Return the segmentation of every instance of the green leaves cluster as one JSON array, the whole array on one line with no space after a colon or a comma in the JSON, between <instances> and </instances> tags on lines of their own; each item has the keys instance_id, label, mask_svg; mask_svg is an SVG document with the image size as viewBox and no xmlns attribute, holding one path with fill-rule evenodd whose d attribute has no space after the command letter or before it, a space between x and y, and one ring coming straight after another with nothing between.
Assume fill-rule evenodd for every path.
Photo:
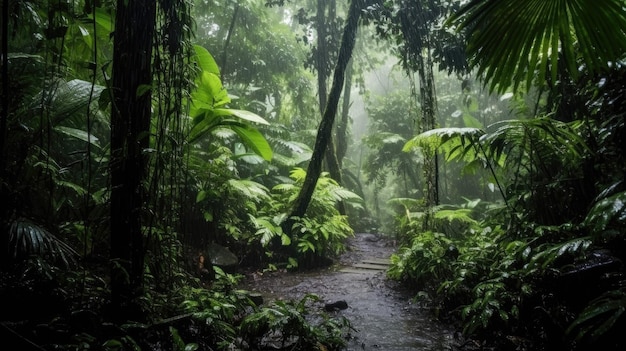
<instances>
[{"instance_id":1,"label":"green leaves cluster","mask_svg":"<svg viewBox=\"0 0 626 351\"><path fill-rule=\"evenodd\" d=\"M190 116L192 120L192 127L189 134L189 142L196 142L210 132L214 132L220 128L228 128L238 135L246 146L266 160L270 160L272 156L272 149L258 129L254 127L252 123L264 125L269 124L266 120L252 112L243 110L233 109L226 106L232 101L222 84L219 69L211 54L205 48L195 45L196 61L200 70L196 83L196 89L192 92L190 102Z\"/></svg>"},{"instance_id":2,"label":"green leaves cluster","mask_svg":"<svg viewBox=\"0 0 626 351\"><path fill-rule=\"evenodd\" d=\"M281 243L287 250L278 249L278 255L287 255L289 268L295 268L300 264L307 266L319 264L318 261L337 255L345 250L345 239L354 233L349 224L346 216L340 215L336 207L340 201L358 207L362 205L362 199L357 195L338 185L327 173L323 173L318 181L306 216L302 218L293 218L294 223L292 232L286 233L281 229L287 218L289 206L296 198L304 181L306 173L303 169L297 168L290 173L293 183L284 183L276 185L272 190L272 200L265 203L264 207L260 209L261 216L250 216L257 230L255 236L259 238L264 247L272 249L271 243L274 238L279 238Z\"/></svg>"},{"instance_id":3,"label":"green leaves cluster","mask_svg":"<svg viewBox=\"0 0 626 351\"><path fill-rule=\"evenodd\" d=\"M324 313L314 313L312 304L320 301L319 296L312 294L308 294L298 301L285 301L279 300L273 301L271 305L254 312L244 318L240 326L241 336L251 344L258 345L264 337L279 335L281 342L281 347L287 347L291 350L343 350L347 344L347 334L353 330L349 321L343 316L332 318Z\"/></svg>"},{"instance_id":4,"label":"green leaves cluster","mask_svg":"<svg viewBox=\"0 0 626 351\"><path fill-rule=\"evenodd\" d=\"M603 103L608 97L621 95L621 88L593 87L591 81L584 84L580 94L599 109L587 110L587 119L556 120L553 115L497 122L484 128L440 128L419 135L406 142L405 151L426 150L442 153L447 161L463 161L468 166L488 169L502 196L502 200L472 211L469 203L455 208L436 207L432 209L432 218L458 221L465 225L446 225L436 222L426 230L418 223L429 212L404 201L405 211L398 215L401 233L408 235L407 243L394 258L390 276L413 283L435 306L461 319L466 335L493 340L498 334L526 336L526 341L519 340L511 346L526 347L530 344L573 349L578 345L610 345L626 321L623 314L624 308L623 269L619 262L624 258L624 194L622 158L616 150L620 148L614 138L604 139L608 132L623 136L624 128L611 117L616 111ZM444 249L448 245L456 248L457 254L450 256Z\"/></svg>"}]
</instances>

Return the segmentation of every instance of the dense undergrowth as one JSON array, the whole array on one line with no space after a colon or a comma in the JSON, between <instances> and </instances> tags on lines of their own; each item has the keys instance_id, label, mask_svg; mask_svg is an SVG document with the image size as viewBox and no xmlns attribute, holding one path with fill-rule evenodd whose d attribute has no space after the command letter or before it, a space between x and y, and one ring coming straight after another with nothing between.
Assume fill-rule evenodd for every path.
<instances>
[{"instance_id":1,"label":"dense undergrowth","mask_svg":"<svg viewBox=\"0 0 626 351\"><path fill-rule=\"evenodd\" d=\"M231 249L242 265L265 269L304 269L322 265L344 250L344 240L356 230L373 226L360 198L323 172L305 216L289 219L290 207L302 187L319 116L310 66L317 49L301 45L288 22L264 11L272 2L158 1L153 35L140 41L153 43L154 52L137 66L152 66L151 76L127 96L146 97L147 125L135 135L145 173L127 194L146 193L134 206L136 248L134 270L111 251L126 250L131 240L112 243L111 223L129 213L112 206L111 194L126 184L112 182L112 168L119 164L112 150L112 130L119 126L112 76L132 75L141 67L130 67L116 75L110 68L137 48L127 46L122 56L113 59L116 11L135 1L4 1L0 175L0 327L3 343L21 345L21 349L92 350L183 350L258 349L275 342L290 350L341 349L350 330L350 322L318 313L315 296L261 307L250 293L237 289L238 275L207 264L207 247L217 244ZM625 230L625 71L623 64L623 3L606 0L604 11L585 11L601 3L586 1L563 11L543 11L545 1L521 2L471 1L486 11L469 19L459 30L478 30L470 46L443 24L451 13L467 14L457 1L384 1L371 3L366 12L381 39L387 40L410 76L419 75L419 99L415 79L410 79L411 97L393 96L367 108L375 129L363 140L372 150L362 170L355 157L346 182L361 195L360 174L370 176L376 202L387 181L404 188L401 197L389 202L401 206L394 230L403 246L392 259L391 277L410 284L439 317L460 325L466 336L487 348L506 350L558 350L617 349L626 345L618 333L626 326ZM475 99L464 49L475 54L473 66L486 75L486 85L504 94L496 103ZM465 185L452 167L439 173L432 156L437 149L448 160L467 164L462 173L481 169L491 176ZM463 76L460 94L435 94L433 64ZM463 204L437 205L439 176L454 193L480 187ZM428 151L414 154L403 153L400 146L419 131L453 120L464 125L428 131L405 143L405 151ZM114 294L136 318L120 321L111 309ZM113 283L132 281L138 292L112 288ZM509 16L512 4L531 11L522 17ZM515 120L501 121L506 109L514 109ZM308 41L315 28L305 25L302 40ZM217 49L222 71L206 48ZM594 26L602 14L608 19L605 29ZM314 15L290 8L302 21ZM502 28L511 25L536 25L541 29ZM424 110L430 113L428 125L420 125ZM516 21L492 21L491 15ZM133 33L144 33L140 20ZM195 39L195 27L206 32ZM454 70L447 59L463 67ZM516 89L527 84L526 94Z\"/></svg>"},{"instance_id":2,"label":"dense undergrowth","mask_svg":"<svg viewBox=\"0 0 626 351\"><path fill-rule=\"evenodd\" d=\"M98 276L91 270L58 270L43 261L28 261L22 267L22 271L14 271L19 277L2 274L0 284L3 318L0 333L3 337L3 345L22 350L251 350L276 349L303 350L340 350L345 347L353 330L348 320L341 316L327 314L317 295L308 295L298 301L276 301L264 304L261 297L237 287L242 275L234 273L227 273L215 266L215 280L206 283L180 270L175 288L165 291L152 291L144 296L141 306L145 319L113 324L107 308L107 285L103 276Z\"/></svg>"},{"instance_id":3,"label":"dense undergrowth","mask_svg":"<svg viewBox=\"0 0 626 351\"><path fill-rule=\"evenodd\" d=\"M479 164L491 170L491 183L502 192L503 200L491 203L477 199L458 205L441 205L427 210L416 200L394 199L403 208L396 220L396 230L404 245L393 257L389 275L410 285L418 292L417 297L430 306L441 318L458 323L467 338L478 340L487 347L499 350L557 350L622 349L625 344L620 334L626 325L626 279L623 262L626 258L624 230L626 223L624 171L624 114L623 87L617 86L623 76L623 66L613 72L605 85L596 85L592 79L579 85L580 95L561 97L563 103L586 101L585 112L580 112L583 117L563 122L551 117L499 122L486 128L445 128L422 134L409 142L406 148L438 148L448 161L464 161L469 167Z\"/></svg>"}]
</instances>

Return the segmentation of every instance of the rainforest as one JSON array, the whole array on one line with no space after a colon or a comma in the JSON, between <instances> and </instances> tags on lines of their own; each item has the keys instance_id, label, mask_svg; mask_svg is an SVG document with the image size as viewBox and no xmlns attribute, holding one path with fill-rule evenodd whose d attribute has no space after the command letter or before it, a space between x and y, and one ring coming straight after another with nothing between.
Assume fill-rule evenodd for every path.
<instances>
[{"instance_id":1,"label":"rainforest","mask_svg":"<svg viewBox=\"0 0 626 351\"><path fill-rule=\"evenodd\" d=\"M412 313L424 314L452 332L448 343L427 350L624 350L626 314L626 1L616 0L1 0L0 39L0 350L371 350L380 345L349 346L355 327L345 309L353 305L350 296L319 309L320 297L308 291L307 274L330 271L352 254L356 239L362 249L384 241L387 266L376 284L407 290ZM249 279L274 276L302 282L303 297L270 301L249 288ZM408 333L429 329L428 322L411 322ZM354 284L342 277L327 279L327 285ZM400 325L377 320L389 331Z\"/></svg>"}]
</instances>

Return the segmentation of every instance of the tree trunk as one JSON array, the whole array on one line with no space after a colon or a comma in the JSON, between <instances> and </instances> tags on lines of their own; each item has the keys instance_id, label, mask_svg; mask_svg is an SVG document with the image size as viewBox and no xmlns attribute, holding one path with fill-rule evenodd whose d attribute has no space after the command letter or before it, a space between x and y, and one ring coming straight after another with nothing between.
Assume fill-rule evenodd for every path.
<instances>
[{"instance_id":1,"label":"tree trunk","mask_svg":"<svg viewBox=\"0 0 626 351\"><path fill-rule=\"evenodd\" d=\"M318 74L318 94L320 111L325 111L327 103L327 86L328 75L327 70L329 58L328 48L326 44L327 36L327 23L325 14L326 10L326 0L318 0L317 7L316 23L317 31L317 44L318 48L316 58L316 62ZM342 184L341 175L341 171L337 157L335 143L331 133L326 150L326 163L331 178L335 180L338 184ZM334 1L330 3L329 10L329 22L334 21L336 14ZM346 214L345 205L341 201L338 205L338 209L341 214Z\"/></svg>"},{"instance_id":2,"label":"tree trunk","mask_svg":"<svg viewBox=\"0 0 626 351\"><path fill-rule=\"evenodd\" d=\"M317 41L316 66L317 66L318 98L320 111L324 111L327 103L327 90L326 86L327 82L327 73L326 71L328 56L326 45L326 36L325 6L326 0L318 0L317 4L316 19Z\"/></svg>"},{"instance_id":3,"label":"tree trunk","mask_svg":"<svg viewBox=\"0 0 626 351\"><path fill-rule=\"evenodd\" d=\"M230 43L232 36L234 32L234 26L237 19L240 7L238 3L236 3L230 25L227 34L222 53L220 65L221 69L221 76L220 78L223 84L225 81L225 75L227 71L227 56Z\"/></svg>"},{"instance_id":4,"label":"tree trunk","mask_svg":"<svg viewBox=\"0 0 626 351\"><path fill-rule=\"evenodd\" d=\"M2 19L1 48L0 53L2 57L1 64L2 96L0 120L0 179L5 180L5 149L9 111L8 55L9 5L9 0L4 0L2 3ZM5 220L9 206L9 202L4 199L0 205L0 225L3 225L2 220ZM0 194L6 200L5 193L4 180L0 186Z\"/></svg>"},{"instance_id":5,"label":"tree trunk","mask_svg":"<svg viewBox=\"0 0 626 351\"><path fill-rule=\"evenodd\" d=\"M343 98L342 105L341 118L337 124L336 133L337 144L336 148L337 160L341 170L343 159L347 153L348 143L348 135L349 111L351 103L351 93L353 69L352 70L353 62L352 58L346 70L346 78L344 86Z\"/></svg>"},{"instance_id":6,"label":"tree trunk","mask_svg":"<svg viewBox=\"0 0 626 351\"><path fill-rule=\"evenodd\" d=\"M149 88L152 84L152 42L155 29L156 9L154 0L118 0L114 36L113 70L113 88L114 102L111 119L111 157L110 161L111 181L111 221L110 226L111 290L112 318L119 320L137 320L142 317L135 301L142 295L144 264L144 241L142 233L142 221L144 202L144 181L147 175L147 158L144 153L149 145L149 136L151 113L151 93Z\"/></svg>"},{"instance_id":7,"label":"tree trunk","mask_svg":"<svg viewBox=\"0 0 626 351\"><path fill-rule=\"evenodd\" d=\"M312 157L307 170L307 174L302 188L295 202L293 210L290 217L302 217L306 212L320 174L324 154L328 147L329 141L332 136L332 129L336 114L339 100L344 81L345 71L351 57L355 42L360 14L363 4L363 0L352 0L343 33L341 46L336 67L334 73L333 82L322 120L319 125L315 144ZM292 222L287 222L287 232L290 232Z\"/></svg>"},{"instance_id":8,"label":"tree trunk","mask_svg":"<svg viewBox=\"0 0 626 351\"><path fill-rule=\"evenodd\" d=\"M422 120L420 133L434 129L436 126L436 97L435 92L433 66L430 54L430 49L426 49L426 59L422 56L420 60L419 67L420 91L422 107ZM435 151L433 154L425 155L424 166L427 189L426 203L427 207L433 207L439 205L439 188L438 163L437 154Z\"/></svg>"}]
</instances>

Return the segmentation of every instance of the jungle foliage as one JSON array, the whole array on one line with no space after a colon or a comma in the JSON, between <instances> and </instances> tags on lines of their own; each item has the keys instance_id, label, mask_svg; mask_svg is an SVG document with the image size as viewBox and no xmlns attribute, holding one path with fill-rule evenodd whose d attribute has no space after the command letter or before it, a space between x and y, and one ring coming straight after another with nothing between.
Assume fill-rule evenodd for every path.
<instances>
[{"instance_id":1,"label":"jungle foliage","mask_svg":"<svg viewBox=\"0 0 626 351\"><path fill-rule=\"evenodd\" d=\"M0 212L0 333L7 345L16 342L25 348L66 350L213 350L274 348L296 350L341 350L352 330L349 320L322 313L318 296L261 304L253 293L237 288L245 269L265 271L308 269L328 264L346 249L345 242L359 228L380 228L400 244L388 274L416 290L416 299L485 348L509 350L575 350L624 348L620 332L626 327L625 226L626 217L625 148L626 15L623 0L350 1L350 7L334 1L301 2L252 0L165 0L137 2L105 0L3 0L1 21ZM382 92L365 74L377 64L392 61L400 68L393 91ZM349 95L354 81L364 98L370 127L361 140L352 141L350 127L359 123ZM214 260L214 247L226 248L238 261L233 265ZM303 188L312 189L304 211L291 216ZM320 161L336 157L339 170ZM363 43L337 40L345 24L345 38ZM306 171L313 157L317 166L313 174ZM332 90L326 102L326 85L332 83ZM327 141L320 144L321 125Z\"/></svg>"},{"instance_id":2,"label":"jungle foliage","mask_svg":"<svg viewBox=\"0 0 626 351\"><path fill-rule=\"evenodd\" d=\"M441 318L459 321L466 337L480 340L497 349L587 350L593 348L620 349L625 345L619 334L624 327L624 265L626 242L624 236L624 124L623 81L625 72L623 39L602 43L596 34L603 29L609 32L603 39L624 34L623 3L619 1L602 2L599 9L590 10L591 1L546 1L528 2L476 0L468 3L446 22L468 35L470 60L488 90L500 92L503 101L508 101L515 118L498 120L483 124L476 118L463 118L464 125L448 125L418 134L404 144L404 152L437 152L447 162L464 165L463 172L486 171L483 186L502 196L494 201L479 197L468 197L462 202L429 206L414 199L396 198L389 201L401 210L396 217L396 228L404 244L392 258L390 277L407 282L418 291L417 297L434 309ZM493 105L478 103L474 111L494 112ZM459 110L458 114L473 114L471 110ZM435 218L425 225L424 218Z\"/></svg>"},{"instance_id":3,"label":"jungle foliage","mask_svg":"<svg viewBox=\"0 0 626 351\"><path fill-rule=\"evenodd\" d=\"M321 173L306 214L293 219L293 231L281 229L302 186L315 135L310 132L318 115L306 102L315 100L309 89L312 75L305 70L306 50L277 11L269 11L261 1L223 3L233 16L223 18L212 1L157 1L139 9L124 1L3 1L1 180L2 270L0 282L2 332L11 342L48 349L226 349L230 347L254 348L270 334L296 342L287 344L292 349L340 349L350 331L349 322L319 314L316 298L261 307L235 286L245 270L305 269L327 264L345 249L345 239L354 233L346 217L337 211L338 202L362 208L361 198ZM210 250L218 245L236 254L236 267L217 261ZM139 40L151 50L135 50L132 40ZM224 46L214 44L228 37ZM276 41L262 35L270 32Z\"/></svg>"}]
</instances>

